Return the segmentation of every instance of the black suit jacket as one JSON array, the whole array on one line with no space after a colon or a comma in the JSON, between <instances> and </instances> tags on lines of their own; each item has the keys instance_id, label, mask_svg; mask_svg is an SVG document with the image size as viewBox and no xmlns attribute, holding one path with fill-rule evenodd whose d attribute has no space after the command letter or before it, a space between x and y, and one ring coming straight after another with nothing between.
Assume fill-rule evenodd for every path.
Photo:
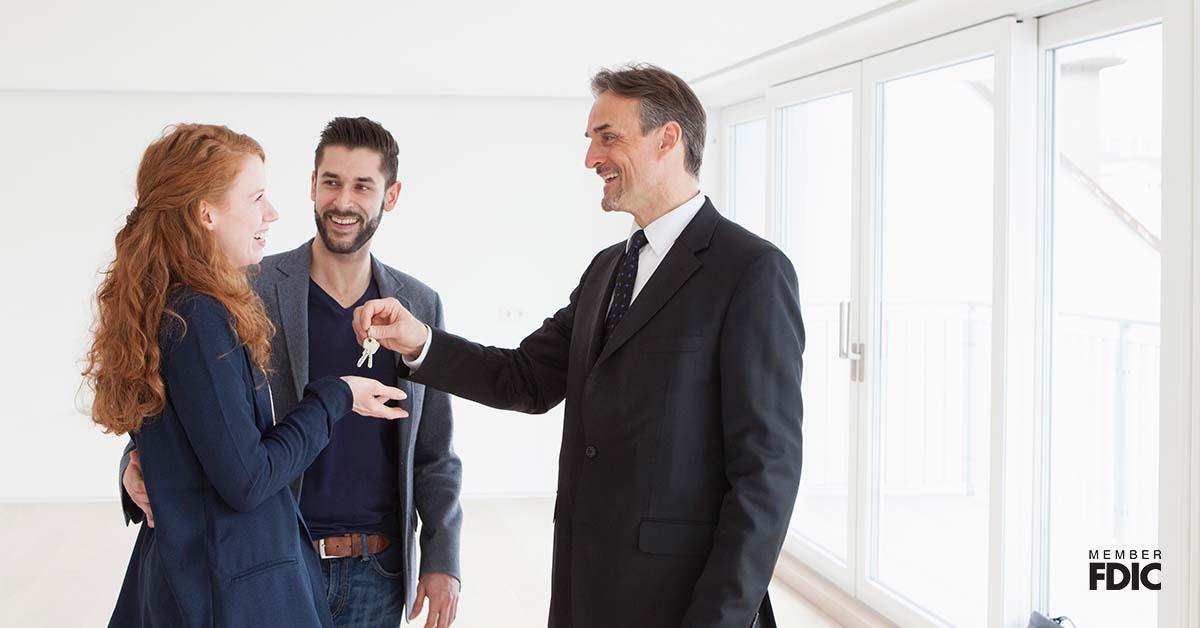
<instances>
[{"instance_id":1,"label":"black suit jacket","mask_svg":"<svg viewBox=\"0 0 1200 628\"><path fill-rule=\"evenodd\" d=\"M411 379L498 408L541 414L566 398L555 520L550 628L749 628L762 610L758 625L773 626L766 591L788 527L801 473L801 375L804 338L795 273L789 260L777 248L724 218L708 200L680 236L605 344L601 334L616 267L625 247L624 241L598 253L566 305L513 350L481 346L435 328L427 357Z\"/></svg>"}]
</instances>

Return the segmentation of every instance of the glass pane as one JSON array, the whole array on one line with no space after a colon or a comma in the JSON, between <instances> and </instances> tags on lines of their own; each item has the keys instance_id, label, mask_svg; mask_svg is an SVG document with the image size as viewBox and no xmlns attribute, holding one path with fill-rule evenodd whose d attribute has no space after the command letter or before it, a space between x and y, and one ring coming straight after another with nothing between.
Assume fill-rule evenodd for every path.
<instances>
[{"instance_id":1,"label":"glass pane","mask_svg":"<svg viewBox=\"0 0 1200 628\"><path fill-rule=\"evenodd\" d=\"M767 119L758 119L734 125L732 129L731 195L732 205L729 209L731 217L744 227L760 236L765 238L766 228L766 167Z\"/></svg>"},{"instance_id":2,"label":"glass pane","mask_svg":"<svg viewBox=\"0 0 1200 628\"><path fill-rule=\"evenodd\" d=\"M805 442L804 473L790 529L846 563L848 547L848 427L850 423L849 362L839 358L839 303L851 301L852 272L853 132L854 95L847 93L784 108L780 111L781 185L785 251L796 266L805 318L806 340L803 394L805 409Z\"/></svg>"},{"instance_id":3,"label":"glass pane","mask_svg":"<svg viewBox=\"0 0 1200 628\"><path fill-rule=\"evenodd\" d=\"M990 57L884 83L882 87L882 165L880 278L881 369L875 482L876 496L871 575L879 583L954 626L986 626L988 545L989 447L994 146L993 61Z\"/></svg>"},{"instance_id":4,"label":"glass pane","mask_svg":"<svg viewBox=\"0 0 1200 628\"><path fill-rule=\"evenodd\" d=\"M1162 102L1162 28L1153 26L1055 50L1055 147L1053 203L1052 346L1050 395L1049 612L1068 615L1080 625L1154 626L1157 622L1157 593L1145 589L1118 593L1089 590L1088 551L1107 549L1156 549L1158 517L1159 362Z\"/></svg>"}]
</instances>

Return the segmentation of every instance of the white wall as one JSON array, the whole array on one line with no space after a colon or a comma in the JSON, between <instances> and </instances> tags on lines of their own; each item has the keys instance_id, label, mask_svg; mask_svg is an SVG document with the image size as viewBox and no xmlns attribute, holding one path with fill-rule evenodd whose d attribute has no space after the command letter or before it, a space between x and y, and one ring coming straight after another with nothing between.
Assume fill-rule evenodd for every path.
<instances>
[{"instance_id":1,"label":"white wall","mask_svg":"<svg viewBox=\"0 0 1200 628\"><path fill-rule=\"evenodd\" d=\"M209 0L202 10L177 2L46 0L27 2L4 0L0 37L0 79L0 89L160 91L264 93L588 97L587 77L601 66L637 60L656 62L686 78L699 76L883 6L909 0L859 0L779 2L775 0L658 0L610 0L604 4L605 15L637 17L619 21L619 26L599 21L593 7L556 0L425 2L358 0L335 7L322 0L259 1ZM373 29L364 37L357 27L368 21Z\"/></svg>"},{"instance_id":2,"label":"white wall","mask_svg":"<svg viewBox=\"0 0 1200 628\"><path fill-rule=\"evenodd\" d=\"M268 155L269 194L282 217L273 227L268 253L295 247L314 233L308 192L313 150L324 123L334 115L366 115L383 123L399 139L402 191L397 211L385 217L372 249L382 260L425 281L443 294L450 329L482 342L512 347L564 303L594 252L627 234L629 216L604 214L599 208L600 184L582 165L586 142L582 136L590 100L223 95L0 91L0 117L5 127L0 173L7 218L6 239L0 247L0 348L0 431L0 500L108 499L117 493L116 464L125 439L102 434L76 406L98 272L111 259L113 237L134 200L134 175L142 150L170 122L187 121L219 122L259 139ZM504 413L456 399L456 447L464 461L465 493L553 493L562 413L561 406L543 417Z\"/></svg>"}]
</instances>

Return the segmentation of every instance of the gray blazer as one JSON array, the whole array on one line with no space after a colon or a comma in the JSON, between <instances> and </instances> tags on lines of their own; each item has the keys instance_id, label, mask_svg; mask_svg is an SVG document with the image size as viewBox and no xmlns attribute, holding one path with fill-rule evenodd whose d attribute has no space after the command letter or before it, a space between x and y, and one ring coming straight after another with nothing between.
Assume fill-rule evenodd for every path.
<instances>
[{"instance_id":1,"label":"gray blazer","mask_svg":"<svg viewBox=\"0 0 1200 628\"><path fill-rule=\"evenodd\" d=\"M460 502L462 464L452 447L453 422L449 395L399 377L394 384L406 392L409 398L401 404L409 411L409 418L398 420L401 499L405 506L401 515L406 578L406 600L410 610L414 605L418 574L445 573L461 580L459 557L462 517ZM271 343L271 365L270 384L276 418L286 416L299 402L309 378L308 294L312 256L310 240L294 250L264 258L259 271L250 278L277 329ZM444 314L439 295L420 281L380 262L372 255L372 273L382 297L395 297L418 318L442 329ZM121 489L127 521L140 521L143 515ZM411 568L416 564L415 531L419 514L421 525L419 570ZM302 490L302 476L291 485L298 501ZM122 474L129 458L127 454L120 465ZM398 372L408 373L400 363Z\"/></svg>"}]
</instances>

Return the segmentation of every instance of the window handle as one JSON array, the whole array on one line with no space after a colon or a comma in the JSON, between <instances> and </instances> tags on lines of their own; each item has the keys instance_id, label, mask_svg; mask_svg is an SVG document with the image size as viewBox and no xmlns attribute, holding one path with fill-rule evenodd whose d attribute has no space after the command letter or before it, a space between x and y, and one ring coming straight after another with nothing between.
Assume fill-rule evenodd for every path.
<instances>
[{"instance_id":1,"label":"window handle","mask_svg":"<svg viewBox=\"0 0 1200 628\"><path fill-rule=\"evenodd\" d=\"M863 365L864 347L863 343L850 343L850 334L851 319L850 314L851 302L839 302L839 342L838 346L839 358L850 360L850 378L852 382L864 382L864 363Z\"/></svg>"}]
</instances>

